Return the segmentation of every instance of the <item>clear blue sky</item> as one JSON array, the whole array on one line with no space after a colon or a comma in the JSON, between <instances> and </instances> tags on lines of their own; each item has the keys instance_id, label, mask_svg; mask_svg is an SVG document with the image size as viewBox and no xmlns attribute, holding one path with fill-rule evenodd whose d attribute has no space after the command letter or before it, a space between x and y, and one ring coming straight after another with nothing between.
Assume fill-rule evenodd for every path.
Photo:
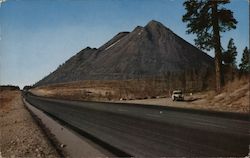
<instances>
[{"instance_id":1,"label":"clear blue sky","mask_svg":"<svg viewBox=\"0 0 250 158\"><path fill-rule=\"evenodd\" d=\"M106 42L116 34L122 31L131 31L138 25L144 26L152 19L159 21L183 38L193 44L194 35L186 35L186 24L182 22L182 15L186 12L182 6L183 0L7 0L1 4L0 13L0 34L1 38L0 45L0 84L10 84L22 86L33 84L56 69L62 63L82 49L88 46L97 48ZM239 53L237 59L239 62L242 55L242 51L244 47L249 45L249 9L247 0L232 0L231 4L227 5L234 13L235 17L238 21L237 29L226 33L222 35L222 43L225 48L230 37L234 38Z\"/></svg>"}]
</instances>

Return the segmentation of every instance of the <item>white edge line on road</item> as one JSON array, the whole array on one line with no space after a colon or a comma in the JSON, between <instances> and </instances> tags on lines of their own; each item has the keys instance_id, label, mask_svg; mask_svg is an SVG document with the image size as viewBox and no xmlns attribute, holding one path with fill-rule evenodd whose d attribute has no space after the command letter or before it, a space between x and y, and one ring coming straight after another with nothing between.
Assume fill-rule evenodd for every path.
<instances>
[{"instance_id":1,"label":"white edge line on road","mask_svg":"<svg viewBox=\"0 0 250 158\"><path fill-rule=\"evenodd\" d=\"M128 110L122 109L118 109L118 111L123 112L128 112Z\"/></svg>"},{"instance_id":2,"label":"white edge line on road","mask_svg":"<svg viewBox=\"0 0 250 158\"><path fill-rule=\"evenodd\" d=\"M146 114L147 116L160 118L162 116L151 114Z\"/></svg>"}]
</instances>

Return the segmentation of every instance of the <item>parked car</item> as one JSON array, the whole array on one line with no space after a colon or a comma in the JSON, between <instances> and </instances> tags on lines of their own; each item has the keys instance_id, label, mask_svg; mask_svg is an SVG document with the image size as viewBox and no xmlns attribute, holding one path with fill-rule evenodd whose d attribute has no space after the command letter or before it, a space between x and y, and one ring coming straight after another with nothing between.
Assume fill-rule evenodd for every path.
<instances>
[{"instance_id":1,"label":"parked car","mask_svg":"<svg viewBox=\"0 0 250 158\"><path fill-rule=\"evenodd\" d=\"M179 101L177 100L183 101L184 100L184 96L181 90L174 90L172 94L172 100L175 101Z\"/></svg>"}]
</instances>

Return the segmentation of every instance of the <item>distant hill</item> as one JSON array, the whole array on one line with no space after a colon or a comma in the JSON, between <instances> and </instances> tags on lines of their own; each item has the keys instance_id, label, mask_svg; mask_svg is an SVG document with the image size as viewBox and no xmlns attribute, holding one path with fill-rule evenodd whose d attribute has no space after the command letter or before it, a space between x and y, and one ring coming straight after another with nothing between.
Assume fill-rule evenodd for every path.
<instances>
[{"instance_id":1,"label":"distant hill","mask_svg":"<svg viewBox=\"0 0 250 158\"><path fill-rule=\"evenodd\" d=\"M11 85L0 85L0 91L11 90L15 90L13 91L17 90L19 90L21 89L17 86Z\"/></svg>"},{"instance_id":2,"label":"distant hill","mask_svg":"<svg viewBox=\"0 0 250 158\"><path fill-rule=\"evenodd\" d=\"M144 27L138 26L131 32L123 32L119 33L109 41L97 49L87 47L72 57L62 65L58 67L55 71L44 78L34 85L37 86L83 80L116 80L139 79L157 77L173 78L170 80L178 80L182 78L181 80L201 80L202 87L207 87L207 83L209 85L208 76L213 75L214 59L198 49L183 39L159 22L152 20Z\"/></svg>"}]
</instances>

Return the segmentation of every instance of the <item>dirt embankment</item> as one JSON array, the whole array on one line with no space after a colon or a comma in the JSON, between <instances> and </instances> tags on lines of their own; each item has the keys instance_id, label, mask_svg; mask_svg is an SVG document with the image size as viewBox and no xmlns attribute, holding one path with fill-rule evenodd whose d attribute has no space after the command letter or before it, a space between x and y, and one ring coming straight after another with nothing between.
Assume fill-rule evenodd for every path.
<instances>
[{"instance_id":1,"label":"dirt embankment","mask_svg":"<svg viewBox=\"0 0 250 158\"><path fill-rule=\"evenodd\" d=\"M22 100L20 91L14 90L4 90L0 92L0 135L1 133L0 142L0 156L7 157L59 157L57 152L50 143L44 134L34 121L30 114L24 106Z\"/></svg>"},{"instance_id":2,"label":"dirt embankment","mask_svg":"<svg viewBox=\"0 0 250 158\"><path fill-rule=\"evenodd\" d=\"M147 104L156 105L169 106L186 108L199 109L215 111L234 112L245 113L249 113L250 111L250 97L249 90L250 86L249 82L249 78L242 78L241 80L237 79L227 84L220 93L216 93L215 91L211 91L195 93L191 95L190 94L186 94L185 99L184 101L174 102L172 101L170 97L166 98L154 99L132 100L118 101L116 102L130 103Z\"/></svg>"},{"instance_id":3,"label":"dirt embankment","mask_svg":"<svg viewBox=\"0 0 250 158\"><path fill-rule=\"evenodd\" d=\"M125 100L144 99L149 98L164 97L169 96L171 91L177 88L173 88L178 86L182 84L172 84L167 80L163 78L149 78L147 79L125 80L89 80L72 82L56 84L50 84L52 85L38 87L31 89L31 92L37 95L52 97L57 98L65 98L75 100L101 101L107 101L123 99ZM177 89L181 89L187 92L192 92L197 91L197 89L188 87L190 88L186 89L181 87Z\"/></svg>"},{"instance_id":4,"label":"dirt embankment","mask_svg":"<svg viewBox=\"0 0 250 158\"><path fill-rule=\"evenodd\" d=\"M207 91L194 93L186 92L185 97L185 101L181 102L173 102L170 97L170 90L166 87L166 83L160 80L156 81L145 80L143 81L135 80L119 81L84 81L60 84L57 84L49 86L39 87L32 89L31 92L37 95L51 97L60 99L100 101L106 101L121 102L130 103L147 104L167 106L200 109L218 111L248 113L250 108L249 107L249 77L244 77L240 79L236 79L233 81L228 83L219 94L214 91Z\"/></svg>"},{"instance_id":5,"label":"dirt embankment","mask_svg":"<svg viewBox=\"0 0 250 158\"><path fill-rule=\"evenodd\" d=\"M228 82L226 86L224 86L221 92L217 93L213 91L211 91L208 93L203 94L203 95L200 100L198 100L193 103L198 104L203 104L212 109L215 108L219 109L221 111L225 111L240 112L249 113L250 111L250 88L249 75L248 77L244 77L240 79L235 79L234 81Z\"/></svg>"}]
</instances>

